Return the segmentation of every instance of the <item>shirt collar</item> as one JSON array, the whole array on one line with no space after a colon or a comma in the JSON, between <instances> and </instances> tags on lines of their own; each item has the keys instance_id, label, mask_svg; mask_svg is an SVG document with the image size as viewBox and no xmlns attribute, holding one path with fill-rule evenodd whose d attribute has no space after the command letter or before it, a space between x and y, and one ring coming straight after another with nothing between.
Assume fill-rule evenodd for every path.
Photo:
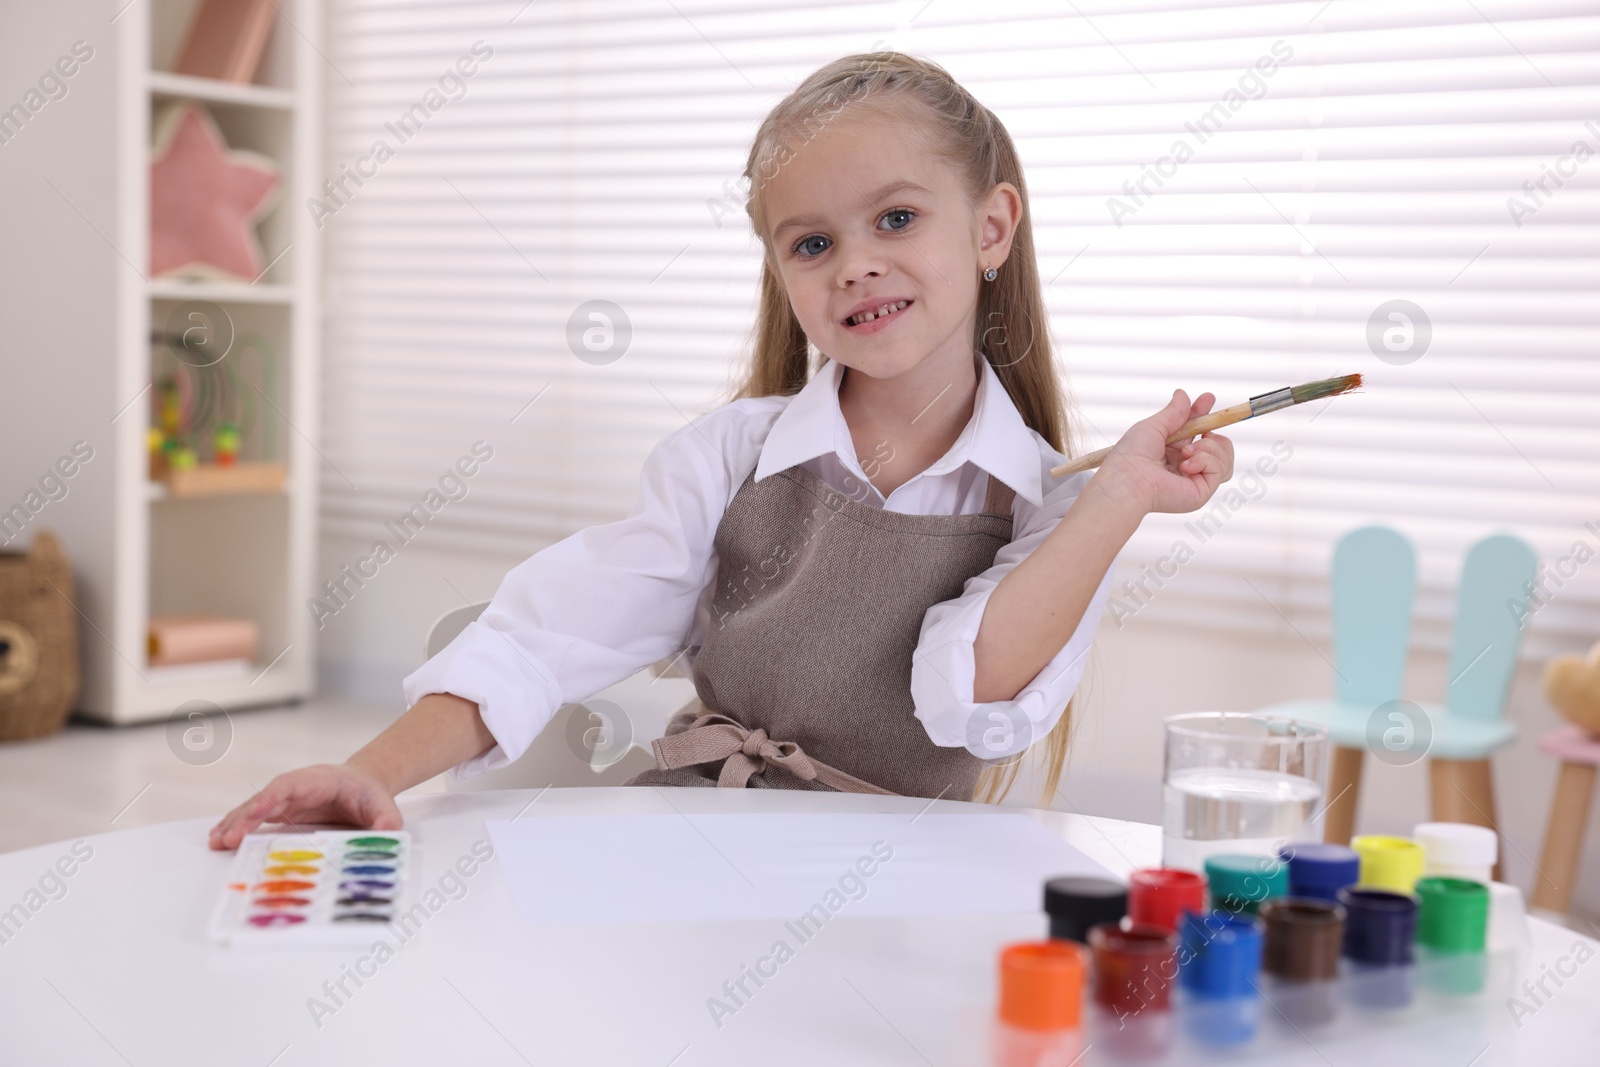
<instances>
[{"instance_id":1,"label":"shirt collar","mask_svg":"<svg viewBox=\"0 0 1600 1067\"><path fill-rule=\"evenodd\" d=\"M1039 447L988 360L975 355L983 370L978 382L972 417L950 449L923 473L930 475L946 474L968 461L1003 482L1036 507L1043 505L1041 453ZM830 452L836 453L849 471L860 473L849 430L838 404L838 391L845 367L830 358L778 415L764 443L754 475L756 480Z\"/></svg>"}]
</instances>

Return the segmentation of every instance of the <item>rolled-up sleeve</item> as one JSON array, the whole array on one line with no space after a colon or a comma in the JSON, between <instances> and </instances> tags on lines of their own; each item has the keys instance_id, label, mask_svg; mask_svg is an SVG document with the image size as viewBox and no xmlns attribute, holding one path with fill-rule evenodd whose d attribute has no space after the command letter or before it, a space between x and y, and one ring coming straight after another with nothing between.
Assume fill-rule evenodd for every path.
<instances>
[{"instance_id":1,"label":"rolled-up sleeve","mask_svg":"<svg viewBox=\"0 0 1600 1067\"><path fill-rule=\"evenodd\" d=\"M644 462L637 501L624 519L585 528L540 551L509 571L483 614L446 647L402 681L408 706L429 693L449 693L475 702L496 746L451 770L457 778L471 777L517 760L562 705L581 701L684 647L702 591L714 578L713 537L743 463L753 466L759 446L736 402L703 415L659 441Z\"/></svg>"},{"instance_id":2,"label":"rolled-up sleeve","mask_svg":"<svg viewBox=\"0 0 1600 1067\"><path fill-rule=\"evenodd\" d=\"M999 550L991 567L967 581L960 596L934 605L925 614L913 660L911 684L915 713L936 746L973 748L973 739L985 753L996 752L991 731L1001 730L1004 746L1015 733L1025 733L1018 748L1042 740L1058 722L1082 676L1085 662L1110 592L1115 567L1107 568L1070 640L1010 701L974 702L975 674L974 644L990 594L1002 579L1045 540L1074 502L1093 472L1080 472L1047 490L1041 508L1033 509L1018 498L1019 508L1026 507L1033 513L1022 520L1011 542Z\"/></svg>"}]
</instances>

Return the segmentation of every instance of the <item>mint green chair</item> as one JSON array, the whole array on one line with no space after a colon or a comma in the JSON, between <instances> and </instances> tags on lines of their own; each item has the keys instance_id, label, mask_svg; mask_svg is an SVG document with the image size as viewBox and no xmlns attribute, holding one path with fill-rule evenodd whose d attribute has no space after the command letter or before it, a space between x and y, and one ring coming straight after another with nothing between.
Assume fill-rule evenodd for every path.
<instances>
[{"instance_id":1,"label":"mint green chair","mask_svg":"<svg viewBox=\"0 0 1600 1067\"><path fill-rule=\"evenodd\" d=\"M1335 682L1334 698L1296 700L1261 709L1265 713L1320 723L1327 728L1334 748L1328 792L1331 801L1325 814L1325 840L1347 844L1353 828L1369 719L1380 705L1399 698L1408 654L1416 569L1415 551L1409 539L1392 528L1372 524L1345 533L1334 547L1331 576L1332 630Z\"/></svg>"},{"instance_id":2,"label":"mint green chair","mask_svg":"<svg viewBox=\"0 0 1600 1067\"><path fill-rule=\"evenodd\" d=\"M1478 541L1468 552L1460 579L1449 663L1449 678L1445 705L1422 704L1434 724L1430 761L1431 818L1435 821L1472 823L1498 830L1490 754L1515 740L1516 727L1505 719L1505 708L1524 632L1524 618L1511 610L1515 604L1525 604L1539 567L1537 553L1526 541L1510 534L1496 534ZM1497 859L1492 876L1499 881L1501 865Z\"/></svg>"},{"instance_id":3,"label":"mint green chair","mask_svg":"<svg viewBox=\"0 0 1600 1067\"><path fill-rule=\"evenodd\" d=\"M1522 538L1496 533L1477 541L1467 552L1458 585L1445 704L1416 703L1378 712L1386 702L1399 699L1408 644L1416 557L1408 540L1396 531L1371 525L1346 534L1336 548L1333 567L1333 614L1336 696L1333 700L1300 700L1268 707L1264 712L1325 723L1335 747L1328 792L1332 801L1325 820L1325 840L1348 844L1357 808L1363 759L1369 748L1390 763L1411 763L1426 756L1431 762L1431 819L1497 827L1489 755L1514 740L1516 728L1504 718L1505 704L1522 638L1523 624L1507 605L1523 601L1537 568L1537 554Z\"/></svg>"}]
</instances>

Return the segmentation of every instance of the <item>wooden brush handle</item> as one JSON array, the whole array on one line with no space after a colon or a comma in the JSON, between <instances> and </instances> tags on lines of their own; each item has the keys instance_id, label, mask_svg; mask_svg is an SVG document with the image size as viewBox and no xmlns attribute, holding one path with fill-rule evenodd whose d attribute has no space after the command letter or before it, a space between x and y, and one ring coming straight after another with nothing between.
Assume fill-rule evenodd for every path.
<instances>
[{"instance_id":1,"label":"wooden brush handle","mask_svg":"<svg viewBox=\"0 0 1600 1067\"><path fill-rule=\"evenodd\" d=\"M1166 444L1171 445L1190 437L1250 418L1252 414L1251 404L1247 402L1227 408L1214 411L1190 420L1168 437ZM1060 477L1099 467L1112 450L1108 446L1051 469L1052 476Z\"/></svg>"}]
</instances>

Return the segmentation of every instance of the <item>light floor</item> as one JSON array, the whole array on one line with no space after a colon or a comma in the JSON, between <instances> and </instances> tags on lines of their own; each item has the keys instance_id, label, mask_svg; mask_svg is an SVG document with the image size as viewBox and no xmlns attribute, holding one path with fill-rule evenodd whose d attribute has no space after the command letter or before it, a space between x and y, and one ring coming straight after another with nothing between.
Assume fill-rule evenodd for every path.
<instances>
[{"instance_id":1,"label":"light floor","mask_svg":"<svg viewBox=\"0 0 1600 1067\"><path fill-rule=\"evenodd\" d=\"M341 762L399 716L403 708L365 703L341 697L318 697L296 706L230 711L231 736L221 757L203 765L181 760L169 743L166 722L114 727L73 721L57 734L32 740L0 744L0 852L163 821L221 814L243 801L278 773L311 763ZM424 791L443 789L441 779L416 787Z\"/></svg>"}]
</instances>

